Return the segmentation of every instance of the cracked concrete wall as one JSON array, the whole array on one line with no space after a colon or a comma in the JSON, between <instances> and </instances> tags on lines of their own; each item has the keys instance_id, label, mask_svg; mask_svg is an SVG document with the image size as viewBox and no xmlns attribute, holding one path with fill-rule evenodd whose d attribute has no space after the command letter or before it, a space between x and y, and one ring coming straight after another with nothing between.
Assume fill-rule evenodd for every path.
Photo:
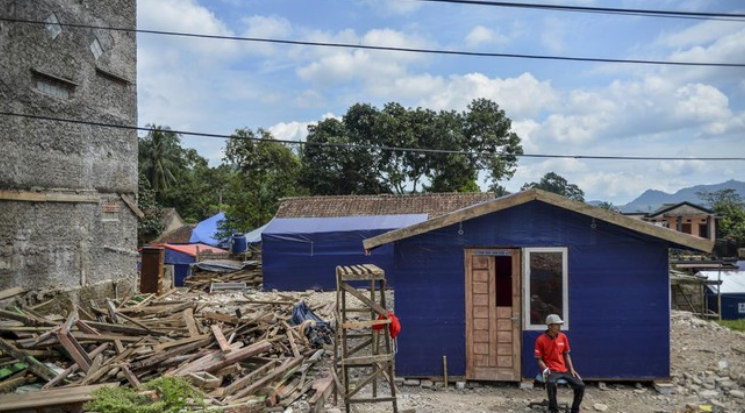
<instances>
[{"instance_id":1,"label":"cracked concrete wall","mask_svg":"<svg viewBox=\"0 0 745 413\"><path fill-rule=\"evenodd\" d=\"M120 194L134 195L137 191L137 136L135 131L12 116L0 115L0 192L26 191L39 193L86 194L99 201L73 202L35 202L0 199L0 289L21 285L29 290L70 289L122 281L132 284L136 276L136 217L121 200ZM42 24L0 22L0 111L21 114L130 126L137 125L136 90L136 34L132 32ZM11 19L56 22L102 27L136 28L136 0L6 0L0 3L0 14Z\"/></svg>"}]
</instances>

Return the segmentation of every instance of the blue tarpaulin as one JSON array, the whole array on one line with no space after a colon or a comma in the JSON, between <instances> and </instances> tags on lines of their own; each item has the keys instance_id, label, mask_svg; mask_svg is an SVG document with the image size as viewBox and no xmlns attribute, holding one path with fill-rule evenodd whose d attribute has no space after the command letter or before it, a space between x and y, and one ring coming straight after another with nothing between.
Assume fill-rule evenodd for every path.
<instances>
[{"instance_id":1,"label":"blue tarpaulin","mask_svg":"<svg viewBox=\"0 0 745 413\"><path fill-rule=\"evenodd\" d=\"M376 249L374 256L365 256L362 244L364 239L396 229L422 222L427 219L427 214L405 214L399 215L315 218L274 218L262 233L263 251L263 281L265 290L300 291L310 289L332 290L336 288L335 269L338 265L374 264L387 271L391 269L392 261L392 244ZM394 285L392 276L387 276L388 286Z\"/></svg>"},{"instance_id":2,"label":"blue tarpaulin","mask_svg":"<svg viewBox=\"0 0 745 413\"><path fill-rule=\"evenodd\" d=\"M264 225L249 232L245 234L247 244L250 245L259 243L263 240L261 238L264 230L268 227L269 223Z\"/></svg>"},{"instance_id":3,"label":"blue tarpaulin","mask_svg":"<svg viewBox=\"0 0 745 413\"><path fill-rule=\"evenodd\" d=\"M196 227L193 229L191 237L189 241L191 243L202 243L213 246L222 246L223 242L216 238L221 221L225 220L225 215L221 212L198 223Z\"/></svg>"}]
</instances>

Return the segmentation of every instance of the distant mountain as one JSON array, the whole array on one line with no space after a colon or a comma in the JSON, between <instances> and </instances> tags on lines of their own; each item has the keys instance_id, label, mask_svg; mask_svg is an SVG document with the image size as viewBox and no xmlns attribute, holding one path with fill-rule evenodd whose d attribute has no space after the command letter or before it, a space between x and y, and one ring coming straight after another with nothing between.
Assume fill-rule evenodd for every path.
<instances>
[{"instance_id":1,"label":"distant mountain","mask_svg":"<svg viewBox=\"0 0 745 413\"><path fill-rule=\"evenodd\" d=\"M713 192L724 189L734 189L745 200L745 182L733 180L730 180L719 184L705 185L698 185L691 187L681 189L674 194L670 194L657 190L647 190L640 196L627 204L619 206L622 212L650 212L654 211L664 204L672 204L686 201L704 206L708 206L695 194L698 192Z\"/></svg>"}]
</instances>

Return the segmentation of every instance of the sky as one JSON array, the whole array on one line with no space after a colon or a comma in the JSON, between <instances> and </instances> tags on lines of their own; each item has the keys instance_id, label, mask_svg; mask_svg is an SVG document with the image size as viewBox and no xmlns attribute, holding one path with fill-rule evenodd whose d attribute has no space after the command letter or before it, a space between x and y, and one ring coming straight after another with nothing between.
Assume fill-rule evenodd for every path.
<instances>
[{"instance_id":1,"label":"sky","mask_svg":"<svg viewBox=\"0 0 745 413\"><path fill-rule=\"evenodd\" d=\"M381 109L387 102L397 102L406 107L464 111L473 98L489 98L505 111L527 154L669 157L745 157L745 68L734 68L580 62L492 57L471 57L164 36L140 33L138 37L138 125L155 124L178 130L229 135L239 128L268 129L276 139L305 140L308 125L330 117L341 118L354 103L369 103ZM745 63L745 21L686 19L582 13L403 0L138 0L138 28L215 35L430 49L598 58L731 63ZM691 185L720 183L730 179L745 180L745 162L686 160L651 161L520 158L514 178L500 183L513 192L553 171L584 190L586 199L626 204L650 188L672 193ZM529 3L721 13L745 13L745 6L734 0L536 0ZM222 161L224 139L184 136L183 145L194 148L214 165Z\"/></svg>"}]
</instances>

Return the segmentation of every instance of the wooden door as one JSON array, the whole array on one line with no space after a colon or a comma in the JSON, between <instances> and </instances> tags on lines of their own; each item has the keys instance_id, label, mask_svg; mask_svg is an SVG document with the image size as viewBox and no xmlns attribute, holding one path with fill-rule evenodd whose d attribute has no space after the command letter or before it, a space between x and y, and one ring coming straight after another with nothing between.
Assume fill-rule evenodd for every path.
<instances>
[{"instance_id":1,"label":"wooden door","mask_svg":"<svg viewBox=\"0 0 745 413\"><path fill-rule=\"evenodd\" d=\"M148 247L142 249L140 281L140 293L155 293L159 294L163 293L164 263L164 249L160 247Z\"/></svg>"},{"instance_id":2,"label":"wooden door","mask_svg":"<svg viewBox=\"0 0 745 413\"><path fill-rule=\"evenodd\" d=\"M473 380L504 381L521 381L520 365L521 341L520 315L521 307L520 302L521 294L520 251L516 249L467 249L465 253L466 267L465 281L466 293L466 379Z\"/></svg>"}]
</instances>

